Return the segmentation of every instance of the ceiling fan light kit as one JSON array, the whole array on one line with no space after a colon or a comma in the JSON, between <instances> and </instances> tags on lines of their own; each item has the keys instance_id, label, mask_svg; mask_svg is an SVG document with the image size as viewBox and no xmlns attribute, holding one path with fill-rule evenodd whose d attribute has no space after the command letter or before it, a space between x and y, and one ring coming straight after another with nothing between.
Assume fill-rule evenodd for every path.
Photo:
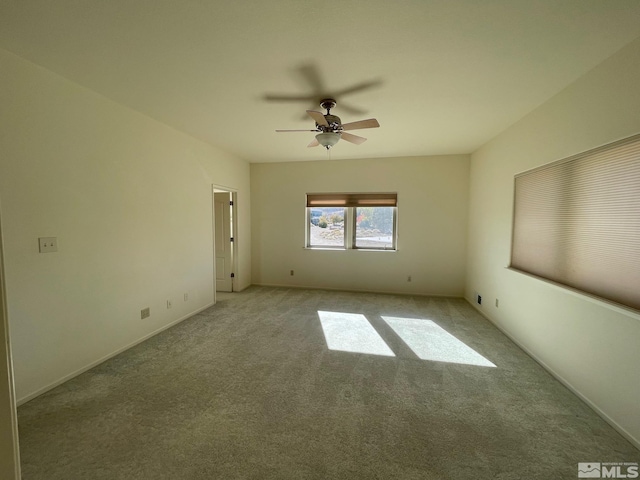
<instances>
[{"instance_id":1,"label":"ceiling fan light kit","mask_svg":"<svg viewBox=\"0 0 640 480\"><path fill-rule=\"evenodd\" d=\"M324 132L316 135L316 139L318 143L327 149L327 150L334 146L340 139L341 134L332 132Z\"/></svg>"},{"instance_id":2,"label":"ceiling fan light kit","mask_svg":"<svg viewBox=\"0 0 640 480\"><path fill-rule=\"evenodd\" d=\"M316 136L315 140L308 144L308 147L322 146L328 150L334 146L341 138L346 141L358 145L366 141L366 138L355 135L345 132L345 130L351 130L369 128L376 128L380 126L376 119L370 119L353 122L346 124L342 124L340 118L330 113L331 109L337 105L335 99L323 99L320 103L321 108L326 109L326 114L317 111L307 110L307 114L315 121L315 130L276 130L276 132L295 132L304 131L319 132Z\"/></svg>"}]
</instances>

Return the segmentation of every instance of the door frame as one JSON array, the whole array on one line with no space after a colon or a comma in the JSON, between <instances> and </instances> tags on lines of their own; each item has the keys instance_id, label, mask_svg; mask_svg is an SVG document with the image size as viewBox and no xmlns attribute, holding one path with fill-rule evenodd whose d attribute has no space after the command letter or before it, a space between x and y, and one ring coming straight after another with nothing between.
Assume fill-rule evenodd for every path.
<instances>
[{"instance_id":1,"label":"door frame","mask_svg":"<svg viewBox=\"0 0 640 480\"><path fill-rule=\"evenodd\" d=\"M231 234L234 239L232 246L232 260L231 264L234 277L232 280L232 292L235 291L235 287L238 274L238 240L237 193L237 189L219 184L212 184L211 198L212 206L212 232L213 236L212 240L213 266L213 291L214 305L217 301L216 278L216 271L215 228L215 193L223 193L227 192L231 194L231 198L233 203L232 207L232 214L230 218L231 223Z\"/></svg>"},{"instance_id":2,"label":"door frame","mask_svg":"<svg viewBox=\"0 0 640 480\"><path fill-rule=\"evenodd\" d=\"M11 350L5 284L3 256L3 240L1 222L0 218L0 338L2 345L0 359L0 368L2 372L2 380L0 390L2 410L0 416L3 426L10 424L8 431L2 427L0 443L9 446L11 452L3 452L0 470L0 476L17 480L21 479L21 471L18 432L17 409L14 381L13 366Z\"/></svg>"}]
</instances>

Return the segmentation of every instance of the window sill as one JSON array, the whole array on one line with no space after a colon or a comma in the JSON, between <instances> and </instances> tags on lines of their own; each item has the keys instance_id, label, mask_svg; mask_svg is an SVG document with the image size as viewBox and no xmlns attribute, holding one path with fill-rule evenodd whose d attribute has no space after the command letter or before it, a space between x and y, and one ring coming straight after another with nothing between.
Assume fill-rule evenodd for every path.
<instances>
[{"instance_id":1,"label":"window sill","mask_svg":"<svg viewBox=\"0 0 640 480\"><path fill-rule=\"evenodd\" d=\"M562 284L553 281L509 266L504 269L525 276L543 283L555 289L598 305L635 318L640 320L640 311L619 303L614 302L578 289Z\"/></svg>"},{"instance_id":2,"label":"window sill","mask_svg":"<svg viewBox=\"0 0 640 480\"><path fill-rule=\"evenodd\" d=\"M355 248L333 247L303 247L303 250L308 250L331 251L348 251L371 252L392 252L394 253L398 251L397 249L384 249L362 248Z\"/></svg>"}]
</instances>

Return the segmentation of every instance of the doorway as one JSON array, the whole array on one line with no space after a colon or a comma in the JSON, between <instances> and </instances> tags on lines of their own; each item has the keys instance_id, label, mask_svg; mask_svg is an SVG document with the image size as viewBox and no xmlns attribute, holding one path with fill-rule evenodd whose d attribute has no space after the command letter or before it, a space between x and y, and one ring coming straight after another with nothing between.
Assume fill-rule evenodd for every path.
<instances>
[{"instance_id":1,"label":"doorway","mask_svg":"<svg viewBox=\"0 0 640 480\"><path fill-rule=\"evenodd\" d=\"M215 292L233 292L237 259L237 250L235 247L235 234L237 226L236 213L236 192L230 189L224 187L214 186L213 190L214 202L214 254Z\"/></svg>"}]
</instances>

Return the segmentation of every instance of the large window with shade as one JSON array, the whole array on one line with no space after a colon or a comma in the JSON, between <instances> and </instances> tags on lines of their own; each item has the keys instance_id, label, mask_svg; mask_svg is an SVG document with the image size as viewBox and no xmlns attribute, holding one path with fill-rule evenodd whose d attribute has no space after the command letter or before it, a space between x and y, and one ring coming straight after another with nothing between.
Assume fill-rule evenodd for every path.
<instances>
[{"instance_id":1,"label":"large window with shade","mask_svg":"<svg viewBox=\"0 0 640 480\"><path fill-rule=\"evenodd\" d=\"M640 134L629 138L588 151L515 176L515 189L511 268L635 309L640 311Z\"/></svg>"},{"instance_id":2,"label":"large window with shade","mask_svg":"<svg viewBox=\"0 0 640 480\"><path fill-rule=\"evenodd\" d=\"M396 250L397 224L397 193L315 193L306 195L306 248L382 250Z\"/></svg>"}]
</instances>

